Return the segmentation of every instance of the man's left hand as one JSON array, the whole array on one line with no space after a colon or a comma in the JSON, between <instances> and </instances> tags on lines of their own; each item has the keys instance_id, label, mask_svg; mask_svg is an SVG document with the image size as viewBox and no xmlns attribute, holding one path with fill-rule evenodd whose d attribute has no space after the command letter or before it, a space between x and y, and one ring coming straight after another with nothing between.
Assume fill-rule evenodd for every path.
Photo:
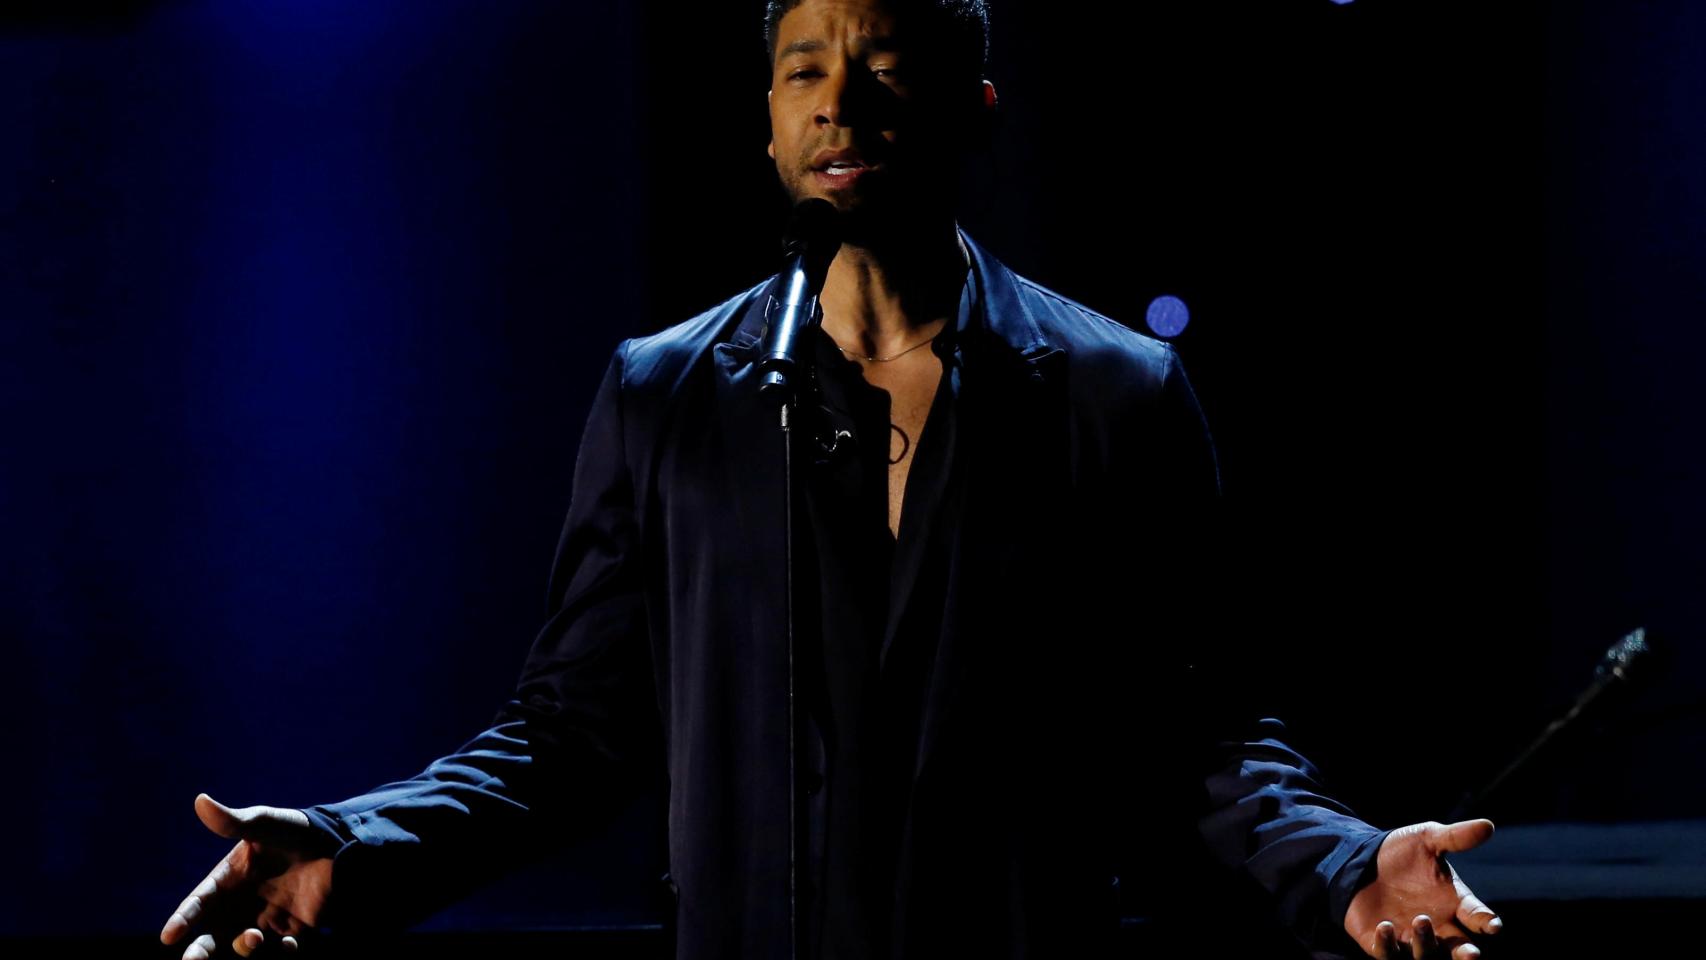
<instances>
[{"instance_id":1,"label":"man's left hand","mask_svg":"<svg viewBox=\"0 0 1706 960\"><path fill-rule=\"evenodd\" d=\"M1472 849L1492 837L1495 825L1488 819L1477 819L1445 824L1432 821L1405 826L1389 833L1377 851L1376 879L1355 894L1345 915L1345 930L1370 956L1383 960L1431 960L1448 957L1452 960L1472 960L1482 955L1470 936L1492 936L1502 928L1502 920L1469 889L1446 859L1444 854Z\"/></svg>"}]
</instances>

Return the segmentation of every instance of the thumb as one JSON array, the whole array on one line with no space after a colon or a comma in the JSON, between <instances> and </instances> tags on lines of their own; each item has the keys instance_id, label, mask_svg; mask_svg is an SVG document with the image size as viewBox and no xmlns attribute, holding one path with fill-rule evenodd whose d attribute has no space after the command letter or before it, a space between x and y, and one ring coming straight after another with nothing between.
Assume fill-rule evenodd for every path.
<instances>
[{"instance_id":1,"label":"thumb","mask_svg":"<svg viewBox=\"0 0 1706 960\"><path fill-rule=\"evenodd\" d=\"M237 838L241 836L235 813L232 809L221 804L206 793L200 793L195 800L195 809L198 816L207 827L219 836L227 838Z\"/></svg>"},{"instance_id":2,"label":"thumb","mask_svg":"<svg viewBox=\"0 0 1706 960\"><path fill-rule=\"evenodd\" d=\"M1465 851L1478 846L1490 839L1494 832L1494 823L1490 820L1482 818L1451 823L1440 828L1434 836L1434 845L1439 852L1444 853Z\"/></svg>"},{"instance_id":3,"label":"thumb","mask_svg":"<svg viewBox=\"0 0 1706 960\"><path fill-rule=\"evenodd\" d=\"M198 816L207 827L221 837L289 847L300 846L304 838L304 830L309 827L306 816L297 810L264 806L232 808L220 803L204 792L196 797L195 806Z\"/></svg>"}]
</instances>

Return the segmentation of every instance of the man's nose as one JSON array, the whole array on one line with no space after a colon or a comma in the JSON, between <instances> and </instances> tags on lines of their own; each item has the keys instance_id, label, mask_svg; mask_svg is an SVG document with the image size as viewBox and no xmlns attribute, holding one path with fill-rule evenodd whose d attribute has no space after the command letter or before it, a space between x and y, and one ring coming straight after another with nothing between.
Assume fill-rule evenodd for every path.
<instances>
[{"instance_id":1,"label":"man's nose","mask_svg":"<svg viewBox=\"0 0 1706 960\"><path fill-rule=\"evenodd\" d=\"M869 84L881 84L874 77L861 73L861 68L850 65L845 67L830 70L818 89L821 95L816 112L817 123L838 126L848 126L862 122L872 105L872 91Z\"/></svg>"}]
</instances>

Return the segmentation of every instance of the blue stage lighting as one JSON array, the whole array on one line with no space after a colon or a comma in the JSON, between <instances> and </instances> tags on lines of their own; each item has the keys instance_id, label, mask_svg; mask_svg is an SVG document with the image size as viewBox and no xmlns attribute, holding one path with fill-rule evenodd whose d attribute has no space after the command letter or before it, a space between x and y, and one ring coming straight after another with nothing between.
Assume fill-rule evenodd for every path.
<instances>
[{"instance_id":1,"label":"blue stage lighting","mask_svg":"<svg viewBox=\"0 0 1706 960\"><path fill-rule=\"evenodd\" d=\"M1154 299L1148 307L1146 314L1147 325L1155 335L1164 338L1176 337L1189 323L1189 311L1185 303L1177 297L1169 295L1162 295Z\"/></svg>"}]
</instances>

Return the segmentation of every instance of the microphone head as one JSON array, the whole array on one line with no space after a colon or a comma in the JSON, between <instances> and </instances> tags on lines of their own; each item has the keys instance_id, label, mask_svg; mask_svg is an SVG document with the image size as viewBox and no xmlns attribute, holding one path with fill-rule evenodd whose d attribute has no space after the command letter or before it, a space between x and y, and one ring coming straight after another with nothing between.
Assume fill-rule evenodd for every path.
<instances>
[{"instance_id":1,"label":"microphone head","mask_svg":"<svg viewBox=\"0 0 1706 960\"><path fill-rule=\"evenodd\" d=\"M1656 660L1658 651L1648 630L1644 627L1637 627L1607 650L1594 672L1596 679L1608 676L1618 680L1627 680L1644 675L1654 666L1647 660Z\"/></svg>"},{"instance_id":2,"label":"microphone head","mask_svg":"<svg viewBox=\"0 0 1706 960\"><path fill-rule=\"evenodd\" d=\"M816 257L832 258L840 244L838 211L828 200L814 197L800 201L792 208L783 241L783 251L785 258L810 251Z\"/></svg>"}]
</instances>

